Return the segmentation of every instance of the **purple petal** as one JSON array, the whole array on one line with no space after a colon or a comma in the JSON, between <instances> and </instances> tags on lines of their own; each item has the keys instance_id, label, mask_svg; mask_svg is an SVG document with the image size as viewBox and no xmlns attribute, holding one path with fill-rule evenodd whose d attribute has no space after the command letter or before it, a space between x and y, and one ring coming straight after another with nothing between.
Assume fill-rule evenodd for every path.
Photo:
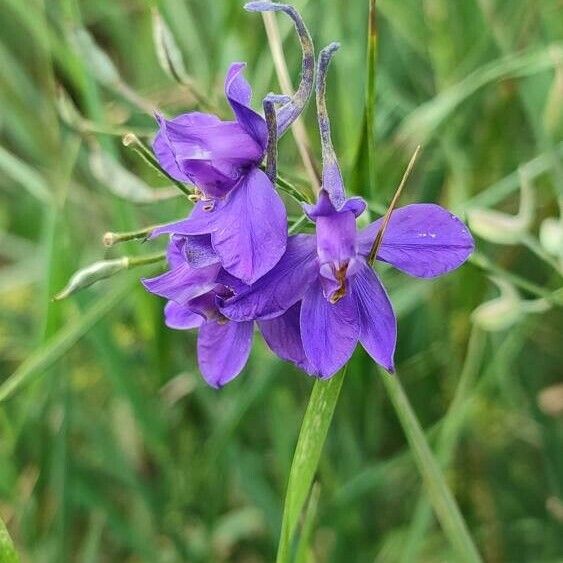
<instances>
[{"instance_id":1,"label":"purple petal","mask_svg":"<svg viewBox=\"0 0 563 563\"><path fill-rule=\"evenodd\" d=\"M202 316L179 304L173 301L169 301L164 308L165 324L170 328L179 330L192 329L201 326L204 321Z\"/></svg>"},{"instance_id":2,"label":"purple petal","mask_svg":"<svg viewBox=\"0 0 563 563\"><path fill-rule=\"evenodd\" d=\"M296 303L282 315L270 320L259 320L258 324L264 338L270 349L282 359L291 362L295 364L308 373L312 373L312 368L305 354L301 338L300 325L300 319L301 303Z\"/></svg>"},{"instance_id":3,"label":"purple petal","mask_svg":"<svg viewBox=\"0 0 563 563\"><path fill-rule=\"evenodd\" d=\"M250 167L259 163L262 158L264 149L238 122L224 122L218 120L211 125L196 125L185 120L167 120L161 116L157 116L160 127L159 139L155 147L158 157L163 156L163 165L169 166L171 152L175 162L175 173L179 171L183 181L187 178L209 196L222 197L234 186L244 172ZM163 142L167 151L162 150Z\"/></svg>"},{"instance_id":4,"label":"purple petal","mask_svg":"<svg viewBox=\"0 0 563 563\"><path fill-rule=\"evenodd\" d=\"M340 201L340 207L336 207L329 193L324 188L320 191L317 203L313 204L303 204L302 206L305 212L310 219L315 222L318 217L331 215L338 212L351 211L356 218L363 213L367 205L364 199L360 197L345 198Z\"/></svg>"},{"instance_id":5,"label":"purple petal","mask_svg":"<svg viewBox=\"0 0 563 563\"><path fill-rule=\"evenodd\" d=\"M186 263L185 249L187 238L182 236L176 236L172 235L169 242L167 249L167 261L170 269L178 268Z\"/></svg>"},{"instance_id":6,"label":"purple petal","mask_svg":"<svg viewBox=\"0 0 563 563\"><path fill-rule=\"evenodd\" d=\"M324 296L320 283L318 281L310 286L303 298L300 320L301 331L303 346L307 357L313 369L313 373L323 378L328 378L335 374L350 358L358 341L360 330L358 313L355 300L349 291L335 304L331 304Z\"/></svg>"},{"instance_id":7,"label":"purple petal","mask_svg":"<svg viewBox=\"0 0 563 563\"><path fill-rule=\"evenodd\" d=\"M213 248L210 234L206 234L204 235L195 235L187 237L184 249L184 258L191 267L195 268L199 268L213 264L219 261L219 257Z\"/></svg>"},{"instance_id":8,"label":"purple petal","mask_svg":"<svg viewBox=\"0 0 563 563\"><path fill-rule=\"evenodd\" d=\"M180 169L172 147L165 131L162 127L155 137L153 143L153 150L162 168L172 177L182 182L191 182L190 178ZM220 123L220 119L213 115L197 112L194 112L178 116L170 121L180 125L200 127L201 126L211 126ZM157 121L161 124L161 117L157 115Z\"/></svg>"},{"instance_id":9,"label":"purple petal","mask_svg":"<svg viewBox=\"0 0 563 563\"><path fill-rule=\"evenodd\" d=\"M316 259L316 241L313 235L296 235L289 238L287 242L287 250L275 267L251 286L248 290L244 291L227 301L221 309L224 315L235 320L248 320L258 318L264 319L276 317L284 312L301 299L310 284L315 280L318 273L318 263Z\"/></svg>"},{"instance_id":10,"label":"purple petal","mask_svg":"<svg viewBox=\"0 0 563 563\"><path fill-rule=\"evenodd\" d=\"M259 169L250 171L232 191L216 214L215 224L216 228L212 234L213 247L220 257L224 269L236 277L249 284L254 282L270 270L279 260L285 251L287 235L287 223L285 206L266 175Z\"/></svg>"},{"instance_id":11,"label":"purple petal","mask_svg":"<svg viewBox=\"0 0 563 563\"><path fill-rule=\"evenodd\" d=\"M146 289L150 292L183 305L187 305L190 300L202 295L212 290L216 285L215 279L220 268L220 264L214 264L203 268L193 269L186 264L173 269L153 278L145 279L141 280Z\"/></svg>"},{"instance_id":12,"label":"purple petal","mask_svg":"<svg viewBox=\"0 0 563 563\"><path fill-rule=\"evenodd\" d=\"M387 262L406 273L417 277L430 278L442 275L460 266L471 254L474 248L474 241L469 231L460 219L445 209L435 204L411 204L393 211L378 254L377 259ZM383 219L379 219L361 232L359 236L360 253L367 257Z\"/></svg>"},{"instance_id":13,"label":"purple petal","mask_svg":"<svg viewBox=\"0 0 563 563\"><path fill-rule=\"evenodd\" d=\"M243 76L242 73L246 65L245 63L232 63L228 71L225 80L225 94L230 104L238 122L243 129L256 141L263 151L266 147L268 135L266 124L264 119L250 107L250 103L252 94L250 86Z\"/></svg>"},{"instance_id":14,"label":"purple petal","mask_svg":"<svg viewBox=\"0 0 563 563\"><path fill-rule=\"evenodd\" d=\"M150 234L149 239L152 239L163 234L170 234L182 236L195 235L203 235L208 234L216 230L216 218L219 211L224 204L222 201L198 201L192 210L188 218L157 227Z\"/></svg>"},{"instance_id":15,"label":"purple petal","mask_svg":"<svg viewBox=\"0 0 563 563\"><path fill-rule=\"evenodd\" d=\"M211 386L218 389L236 377L244 367L248 359L251 347L253 328L253 322L226 322L220 323L212 321L204 323L199 331L198 342L198 361L200 370L207 383Z\"/></svg>"},{"instance_id":16,"label":"purple petal","mask_svg":"<svg viewBox=\"0 0 563 563\"><path fill-rule=\"evenodd\" d=\"M360 320L360 341L365 349L375 361L389 371L394 373L394 354L397 336L397 324L390 300L384 288L374 271L363 261L359 262L358 269L350 281L351 288L356 302Z\"/></svg>"}]
</instances>

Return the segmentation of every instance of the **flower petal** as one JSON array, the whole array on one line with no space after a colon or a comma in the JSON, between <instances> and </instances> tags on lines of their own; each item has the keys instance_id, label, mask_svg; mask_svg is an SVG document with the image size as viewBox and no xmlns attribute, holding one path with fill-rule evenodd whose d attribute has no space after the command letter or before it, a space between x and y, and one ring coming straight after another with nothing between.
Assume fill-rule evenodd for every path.
<instances>
[{"instance_id":1,"label":"flower petal","mask_svg":"<svg viewBox=\"0 0 563 563\"><path fill-rule=\"evenodd\" d=\"M248 359L251 347L253 330L253 322L238 323L234 322L219 323L214 321L204 323L199 331L198 342L198 362L200 370L207 383L212 387L219 388L233 379L242 371Z\"/></svg>"},{"instance_id":2,"label":"flower petal","mask_svg":"<svg viewBox=\"0 0 563 563\"><path fill-rule=\"evenodd\" d=\"M215 264L202 268L194 269L185 264L173 269L153 278L145 278L141 280L146 289L150 292L183 305L187 305L190 300L202 295L214 289L216 285L215 279L220 268L220 264Z\"/></svg>"},{"instance_id":3,"label":"flower petal","mask_svg":"<svg viewBox=\"0 0 563 563\"><path fill-rule=\"evenodd\" d=\"M184 248L184 258L191 267L195 268L199 268L211 265L219 261L219 257L213 248L210 234L206 234L204 235L198 235L188 236Z\"/></svg>"},{"instance_id":4,"label":"flower petal","mask_svg":"<svg viewBox=\"0 0 563 563\"><path fill-rule=\"evenodd\" d=\"M175 154L167 135L165 128L161 127L153 142L153 150L158 160L161 167L172 177L182 182L191 182L190 178L181 169L177 162ZM197 112L190 113L181 115L170 121L181 125L195 127L216 125L221 122L219 118L213 115ZM161 126L161 117L157 115L157 120Z\"/></svg>"},{"instance_id":5,"label":"flower petal","mask_svg":"<svg viewBox=\"0 0 563 563\"><path fill-rule=\"evenodd\" d=\"M187 178L209 196L222 197L234 186L246 169L259 163L262 158L264 149L239 123L219 121L211 125L199 126L176 119L168 120L161 116L156 116L160 126L160 139L155 148L160 148L163 141L171 152L175 160L175 164L183 179ZM161 150L160 153L168 163L169 155Z\"/></svg>"},{"instance_id":6,"label":"flower petal","mask_svg":"<svg viewBox=\"0 0 563 563\"><path fill-rule=\"evenodd\" d=\"M148 239L152 239L163 234L170 234L182 236L195 235L203 235L208 234L217 229L216 222L216 218L218 213L224 204L222 201L211 202L207 201L198 201L187 218L160 226L154 229Z\"/></svg>"},{"instance_id":7,"label":"flower petal","mask_svg":"<svg viewBox=\"0 0 563 563\"><path fill-rule=\"evenodd\" d=\"M286 251L276 266L245 291L226 301L221 310L224 315L235 320L248 320L258 318L264 319L276 317L284 312L301 299L308 287L315 279L318 273L318 264L316 258L316 241L314 236L302 234L289 237Z\"/></svg>"},{"instance_id":8,"label":"flower petal","mask_svg":"<svg viewBox=\"0 0 563 563\"><path fill-rule=\"evenodd\" d=\"M305 354L301 338L300 325L300 319L301 303L296 303L282 315L270 320L261 320L257 322L264 338L270 349L282 359L291 362L295 364L308 373L312 373L312 368Z\"/></svg>"},{"instance_id":9,"label":"flower petal","mask_svg":"<svg viewBox=\"0 0 563 563\"><path fill-rule=\"evenodd\" d=\"M248 173L232 191L215 214L215 229L212 234L212 245L220 257L224 269L247 284L254 282L269 271L279 260L286 250L287 222L285 206L267 176L258 168Z\"/></svg>"},{"instance_id":10,"label":"flower petal","mask_svg":"<svg viewBox=\"0 0 563 563\"><path fill-rule=\"evenodd\" d=\"M469 231L460 219L445 209L435 204L413 204L396 209L392 214L376 259L387 262L406 273L417 277L430 278L442 275L460 266L471 254L474 248L474 241ZM380 227L382 219L378 219L359 234L359 251L364 257L368 255L376 235Z\"/></svg>"},{"instance_id":11,"label":"flower petal","mask_svg":"<svg viewBox=\"0 0 563 563\"><path fill-rule=\"evenodd\" d=\"M225 94L229 103L232 108L238 122L247 133L252 136L262 149L266 147L268 135L266 124L264 119L250 107L252 92L250 86L242 74L246 64L241 62L231 64L225 79Z\"/></svg>"},{"instance_id":12,"label":"flower petal","mask_svg":"<svg viewBox=\"0 0 563 563\"><path fill-rule=\"evenodd\" d=\"M173 329L182 330L196 328L202 325L204 321L202 316L179 304L173 301L169 301L164 308L165 322L166 326Z\"/></svg>"},{"instance_id":13,"label":"flower petal","mask_svg":"<svg viewBox=\"0 0 563 563\"><path fill-rule=\"evenodd\" d=\"M360 343L375 361L389 371L394 373L394 354L397 336L397 324L390 300L383 286L374 271L362 260L358 265L356 273L350 281L352 292L356 301L360 322Z\"/></svg>"},{"instance_id":14,"label":"flower petal","mask_svg":"<svg viewBox=\"0 0 563 563\"><path fill-rule=\"evenodd\" d=\"M329 303L324 296L320 283L316 281L309 288L304 296L301 308L300 323L303 346L314 373L322 378L328 378L335 374L350 358L356 346L360 333L359 318L355 300L348 290L339 301L334 304Z\"/></svg>"}]
</instances>

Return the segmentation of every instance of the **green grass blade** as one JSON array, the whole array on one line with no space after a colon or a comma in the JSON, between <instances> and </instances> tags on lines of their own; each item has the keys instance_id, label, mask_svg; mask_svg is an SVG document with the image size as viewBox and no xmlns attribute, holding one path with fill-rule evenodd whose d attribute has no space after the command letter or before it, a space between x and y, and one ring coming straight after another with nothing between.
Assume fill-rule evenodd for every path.
<instances>
[{"instance_id":1,"label":"green grass blade","mask_svg":"<svg viewBox=\"0 0 563 563\"><path fill-rule=\"evenodd\" d=\"M60 331L44 346L28 357L18 369L0 385L0 402L6 400L28 383L34 377L39 375L52 365L61 357L102 318L126 298L130 294L133 284L138 282L129 278L116 286L106 294L102 295L86 313L70 323Z\"/></svg>"},{"instance_id":2,"label":"green grass blade","mask_svg":"<svg viewBox=\"0 0 563 563\"><path fill-rule=\"evenodd\" d=\"M422 429L405 393L397 375L391 376L385 372L381 371L382 380L405 433L418 468L422 476L437 517L445 533L458 555L460 561L475 563L482 561L470 535L456 502L446 482L443 474L429 446Z\"/></svg>"},{"instance_id":3,"label":"green grass blade","mask_svg":"<svg viewBox=\"0 0 563 563\"><path fill-rule=\"evenodd\" d=\"M0 563L19 563L19 558L13 544L5 525L1 518L0 521Z\"/></svg>"},{"instance_id":4,"label":"green grass blade","mask_svg":"<svg viewBox=\"0 0 563 563\"><path fill-rule=\"evenodd\" d=\"M319 380L315 382L303 421L294 455L289 477L284 507L280 541L278 548L277 563L285 563L291 560L291 550L294 536L300 516L308 496L319 461L322 450L334 412L342 384L346 374L347 365L340 372L328 381Z\"/></svg>"}]
</instances>

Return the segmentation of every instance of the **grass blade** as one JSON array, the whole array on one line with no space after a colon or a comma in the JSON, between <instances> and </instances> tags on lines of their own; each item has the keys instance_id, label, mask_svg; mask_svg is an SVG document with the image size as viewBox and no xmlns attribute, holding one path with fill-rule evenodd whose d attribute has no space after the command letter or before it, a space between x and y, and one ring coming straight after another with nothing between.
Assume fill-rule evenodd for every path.
<instances>
[{"instance_id":1,"label":"grass blade","mask_svg":"<svg viewBox=\"0 0 563 563\"><path fill-rule=\"evenodd\" d=\"M429 446L422 429L405 393L397 375L391 376L385 372L380 371L384 385L387 391L406 436L416 463L426 485L429 497L439 521L445 533L458 555L460 561L471 563L477 563L482 561L470 535L456 502L446 482L443 474Z\"/></svg>"},{"instance_id":2,"label":"grass blade","mask_svg":"<svg viewBox=\"0 0 563 563\"><path fill-rule=\"evenodd\" d=\"M100 320L126 298L130 294L133 284L138 283L137 279L128 278L108 292L102 295L87 312L76 320L71 322L54 336L46 345L30 355L14 373L0 385L0 403L9 398L23 386L29 383L32 378L43 372L60 358L83 336Z\"/></svg>"},{"instance_id":3,"label":"grass blade","mask_svg":"<svg viewBox=\"0 0 563 563\"><path fill-rule=\"evenodd\" d=\"M291 550L294 536L300 516L308 496L319 461L322 450L338 399L341 387L347 371L347 365L336 375L327 381L319 380L315 382L303 421L294 455L289 477L284 507L280 541L278 548L277 563L285 563L291 560Z\"/></svg>"},{"instance_id":4,"label":"grass blade","mask_svg":"<svg viewBox=\"0 0 563 563\"><path fill-rule=\"evenodd\" d=\"M0 563L19 563L19 558L13 544L5 525L1 518L0 521Z\"/></svg>"}]
</instances>

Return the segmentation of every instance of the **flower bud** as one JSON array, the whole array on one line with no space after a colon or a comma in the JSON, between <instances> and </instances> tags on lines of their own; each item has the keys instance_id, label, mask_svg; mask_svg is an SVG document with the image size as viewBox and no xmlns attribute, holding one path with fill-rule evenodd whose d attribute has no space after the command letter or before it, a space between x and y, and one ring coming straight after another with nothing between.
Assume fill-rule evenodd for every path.
<instances>
[{"instance_id":1,"label":"flower bud","mask_svg":"<svg viewBox=\"0 0 563 563\"><path fill-rule=\"evenodd\" d=\"M500 291L500 296L492 300L486 302L480 305L473 311L472 316L473 322L484 330L492 332L501 331L509 328L527 314L544 312L552 306L546 299L522 300L519 294L512 284L506 280L498 277L491 277L491 281L496 284Z\"/></svg>"},{"instance_id":2,"label":"flower bud","mask_svg":"<svg viewBox=\"0 0 563 563\"><path fill-rule=\"evenodd\" d=\"M481 304L473 312L471 317L474 323L483 329L492 332L505 330L518 321L522 315L521 301L518 293L514 287L508 282L500 278L490 278L498 287L501 293L499 297Z\"/></svg>"},{"instance_id":3,"label":"flower bud","mask_svg":"<svg viewBox=\"0 0 563 563\"><path fill-rule=\"evenodd\" d=\"M521 193L519 211L517 215L511 215L494 210L484 209L474 209L467 212L467 217L470 228L475 234L484 239L497 244L518 244L527 233L533 219L534 207L534 200L529 178L523 168L519 169Z\"/></svg>"},{"instance_id":4,"label":"flower bud","mask_svg":"<svg viewBox=\"0 0 563 563\"><path fill-rule=\"evenodd\" d=\"M152 188L136 176L127 170L111 157L104 152L99 147L94 146L91 151L89 160L91 172L98 181L109 189L109 191L118 197L137 204L147 204L173 198L178 196L178 191L174 188L161 188L157 190Z\"/></svg>"},{"instance_id":5,"label":"flower bud","mask_svg":"<svg viewBox=\"0 0 563 563\"><path fill-rule=\"evenodd\" d=\"M563 219L558 220L554 218L547 218L542 223L540 227L539 237L540 243L546 252L558 258L563 262Z\"/></svg>"},{"instance_id":6,"label":"flower bud","mask_svg":"<svg viewBox=\"0 0 563 563\"><path fill-rule=\"evenodd\" d=\"M190 81L186 72L182 55L173 35L158 10L154 9L152 12L153 34L153 39L158 61L161 67L171 79L181 84L184 84Z\"/></svg>"},{"instance_id":7,"label":"flower bud","mask_svg":"<svg viewBox=\"0 0 563 563\"><path fill-rule=\"evenodd\" d=\"M91 285L100 280L110 277L119 272L128 268L129 264L129 257L115 259L98 261L80 270L73 274L65 288L52 298L55 301L59 301L68 297L78 291Z\"/></svg>"}]
</instances>

